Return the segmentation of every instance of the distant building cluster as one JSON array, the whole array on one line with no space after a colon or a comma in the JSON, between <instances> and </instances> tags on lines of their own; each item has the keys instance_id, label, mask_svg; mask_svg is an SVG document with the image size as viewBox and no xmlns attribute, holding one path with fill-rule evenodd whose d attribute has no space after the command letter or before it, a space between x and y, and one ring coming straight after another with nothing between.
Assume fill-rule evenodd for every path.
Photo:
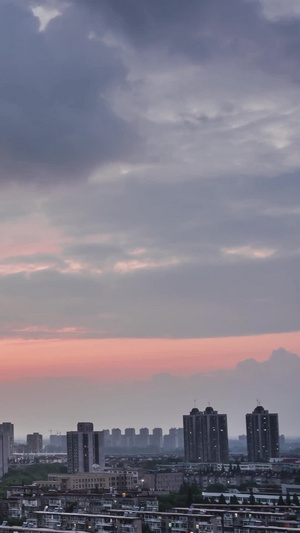
<instances>
[{"instance_id":1,"label":"distant building cluster","mask_svg":"<svg viewBox=\"0 0 300 533\"><path fill-rule=\"evenodd\" d=\"M126 428L123 434L120 428L109 430L94 431L94 425L90 422L79 422L76 431L70 431L65 435L50 435L50 452L67 453L68 474L87 474L104 471L105 465L105 452L130 454L139 453L176 453L180 454L184 451L184 458L187 463L226 464L229 460L229 452L227 418L227 414L220 414L209 405L203 412L194 406L189 415L183 415L183 428L170 428L168 434L163 434L162 428L154 428L151 434L147 427L141 428L137 434L135 428ZM267 411L259 404L252 413L246 414L246 435L239 436L239 441L247 443L248 462L253 463L266 463L271 459L279 458L280 444L284 443L284 439L279 433L278 414ZM8 459L15 452L23 454L39 454L45 451L42 434L36 432L27 435L26 444L14 446L14 425L9 422L3 422L0 426L0 480L8 470ZM104 477L99 485L105 485ZM93 483L97 485L98 481L94 479Z\"/></svg>"},{"instance_id":2,"label":"distant building cluster","mask_svg":"<svg viewBox=\"0 0 300 533\"><path fill-rule=\"evenodd\" d=\"M219 414L209 405L202 413L195 406L188 415L183 415L185 461L194 463L228 463L229 455L227 418L227 414ZM251 414L246 414L247 447L248 459L251 462L266 462L273 458L279 458L279 433L278 414L270 413L259 404Z\"/></svg>"},{"instance_id":3,"label":"distant building cluster","mask_svg":"<svg viewBox=\"0 0 300 533\"><path fill-rule=\"evenodd\" d=\"M114 428L111 432L108 430L104 430L104 444L105 448L109 448L124 449L124 451L131 449L143 450L150 449L154 452L183 450L184 445L183 438L183 428L170 428L168 434L163 434L162 428L154 428L151 434L148 428L144 427L139 430L137 434L135 428L126 428L123 434L119 428Z\"/></svg>"}]
</instances>

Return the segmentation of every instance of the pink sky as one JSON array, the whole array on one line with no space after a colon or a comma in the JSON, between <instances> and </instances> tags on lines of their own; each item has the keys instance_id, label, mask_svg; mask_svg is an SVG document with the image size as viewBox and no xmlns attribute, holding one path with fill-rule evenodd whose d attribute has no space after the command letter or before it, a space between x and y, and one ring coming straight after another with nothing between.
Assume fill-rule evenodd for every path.
<instances>
[{"instance_id":1,"label":"pink sky","mask_svg":"<svg viewBox=\"0 0 300 533\"><path fill-rule=\"evenodd\" d=\"M299 353L300 339L300 331L291 333L273 334L255 336L201 339L98 339L19 341L7 339L0 341L1 356L0 373L2 381L8 381L23 378L77 376L105 379L116 381L125 381L135 379L146 379L157 373L168 372L174 375L187 375L199 372L215 370L234 367L238 362L252 357L259 361L267 360L273 350L282 347L292 352Z\"/></svg>"}]
</instances>

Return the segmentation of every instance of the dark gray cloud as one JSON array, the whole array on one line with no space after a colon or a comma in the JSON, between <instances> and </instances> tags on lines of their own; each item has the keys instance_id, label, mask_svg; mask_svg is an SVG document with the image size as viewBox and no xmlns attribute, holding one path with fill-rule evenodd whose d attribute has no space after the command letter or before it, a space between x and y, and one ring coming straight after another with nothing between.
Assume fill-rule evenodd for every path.
<instances>
[{"instance_id":1,"label":"dark gray cloud","mask_svg":"<svg viewBox=\"0 0 300 533\"><path fill-rule=\"evenodd\" d=\"M218 180L205 180L174 184L126 181L122 185L116 184L87 188L81 195L69 193L60 195L50 207L48 215L71 236L109 234L116 237L126 234L128 245L164 250L170 253L191 254L194 259L214 251L219 254L221 248L248 245L288 250L293 251L298 238L300 187L298 175L294 174L277 177L269 180L241 178L237 179L224 177ZM102 245L91 245L85 248L84 253L105 250L109 254L112 250Z\"/></svg>"},{"instance_id":2,"label":"dark gray cloud","mask_svg":"<svg viewBox=\"0 0 300 533\"><path fill-rule=\"evenodd\" d=\"M13 2L4 0L1 4L1 50L0 66L3 78L0 94L0 148L2 181L10 178L40 181L59 182L67 178L85 178L104 163L131 160L153 161L157 156L151 138L157 136L149 119L143 126L133 117L129 118L131 104L122 100L129 95L146 110L149 105L140 89L147 86L147 74L141 70L138 76L136 72L139 53L150 77L156 62L158 75L166 65L164 53L160 54L159 48L166 50L170 69L176 60L184 67L199 65L221 67L224 60L229 71L235 69L233 90L242 91L242 71L251 68L261 72L252 83L262 85L261 73L270 72L271 78L288 76L296 81L299 62L298 50L299 20L271 21L264 17L260 2L229 0L225 3L219 0L183 3L178 0L162 2L158 0L135 2L128 0L119 2L84 0L72 0L63 4L62 14L51 21L44 31L39 31L39 22L30 9L30 2ZM203 113L185 112L182 116L181 133L193 124L197 131L214 122ZM230 115L234 110L233 102L226 101L226 80L224 80L224 101L220 103L221 114ZM171 131L166 131L172 150L176 149L175 140ZM48 1L39 4L46 9L61 4ZM207 93L203 82L200 94L205 101ZM262 165L266 153L257 153ZM160 134L164 135L165 125L160 124ZM130 42L134 51L129 52L126 48Z\"/></svg>"},{"instance_id":3,"label":"dark gray cloud","mask_svg":"<svg viewBox=\"0 0 300 533\"><path fill-rule=\"evenodd\" d=\"M223 265L178 264L130 271L126 273L109 271L102 274L93 274L88 270L79 272L50 270L5 276L0 279L1 321L4 325L1 336L7 336L10 332L15 335L13 324L17 330L26 326L39 326L52 328L71 327L82 328L81 336L94 337L214 337L295 331L299 328L298 317L300 288L298 279L299 261L283 259L275 261L241 262ZM17 335L22 337L23 333L17 331ZM53 337L60 335L53 331Z\"/></svg>"},{"instance_id":4,"label":"dark gray cloud","mask_svg":"<svg viewBox=\"0 0 300 533\"><path fill-rule=\"evenodd\" d=\"M183 3L179 0L153 1L142 0L138 4L132 0L119 1L75 0L81 9L95 18L95 28L99 23L106 24L110 31L122 36L136 48L140 50L151 48L155 50L164 49L171 55L188 58L193 61L206 64L210 61L217 59L241 60L245 64L254 69L264 68L272 72L290 75L293 80L298 80L294 67L299 65L299 29L300 21L296 18L267 18L261 2L257 0L229 0L225 2L218 0L205 0L196 3L191 1ZM285 62L278 61L278 55L286 58ZM289 11L294 15L294 9Z\"/></svg>"},{"instance_id":5,"label":"dark gray cloud","mask_svg":"<svg viewBox=\"0 0 300 533\"><path fill-rule=\"evenodd\" d=\"M69 7L62 16L54 19L47 27L46 31L39 32L38 20L29 8L30 2L16 3L4 0L0 7L1 58L0 65L3 79L0 90L0 115L1 119L0 138L1 171L2 181L14 178L19 180L59 182L67 178L86 178L90 171L98 165L127 155L136 139L133 129L114 113L105 99L115 85L125 85L126 70L113 49L100 42L89 38L89 29L75 8Z\"/></svg>"},{"instance_id":6,"label":"dark gray cloud","mask_svg":"<svg viewBox=\"0 0 300 533\"><path fill-rule=\"evenodd\" d=\"M258 30L268 28L268 23L261 16L261 7L258 1L250 2L230 0L225 4L218 0L207 0L197 3L190 1L183 4L180 0L168 0L162 3L156 0L150 3L144 0L137 4L132 0L119 1L113 2L105 1L100 3L95 0L77 0L78 5L93 15L98 14L100 19L104 19L111 28L117 33L121 33L137 47L166 47L171 53L186 54L195 58L200 61L210 59L212 55L237 52L240 45L253 39L253 37L263 38L263 32Z\"/></svg>"}]
</instances>

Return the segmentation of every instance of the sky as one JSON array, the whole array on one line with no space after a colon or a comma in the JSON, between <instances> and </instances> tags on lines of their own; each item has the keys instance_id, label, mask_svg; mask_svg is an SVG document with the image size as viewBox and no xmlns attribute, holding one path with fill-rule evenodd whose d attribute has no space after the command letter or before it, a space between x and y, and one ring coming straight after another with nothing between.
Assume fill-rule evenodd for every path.
<instances>
[{"instance_id":1,"label":"sky","mask_svg":"<svg viewBox=\"0 0 300 533\"><path fill-rule=\"evenodd\" d=\"M1 420L15 422L17 436L29 432L74 429L78 418L93 421L98 428L182 425L182 416L193 407L194 398L203 409L209 400L220 413L227 409L232 434L244 433L244 414L254 409L258 397L266 409L278 411L284 433L300 436L293 409L284 396L300 401L296 379L300 363L300 250L299 231L300 211L299 152L300 130L300 8L298 0L138 0L0 0L0 194L0 340ZM241 367L247 376L247 387L241 376Z\"/></svg>"}]
</instances>

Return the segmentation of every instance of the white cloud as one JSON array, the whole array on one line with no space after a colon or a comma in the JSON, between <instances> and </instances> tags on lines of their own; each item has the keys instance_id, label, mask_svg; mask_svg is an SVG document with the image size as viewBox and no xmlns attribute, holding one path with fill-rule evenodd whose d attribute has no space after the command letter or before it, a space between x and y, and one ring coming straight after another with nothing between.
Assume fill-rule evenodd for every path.
<instances>
[{"instance_id":1,"label":"white cloud","mask_svg":"<svg viewBox=\"0 0 300 533\"><path fill-rule=\"evenodd\" d=\"M242 246L237 248L225 249L222 250L225 255L240 257L250 259L267 259L273 256L276 252L276 250L267 248L256 248L249 246Z\"/></svg>"},{"instance_id":2,"label":"white cloud","mask_svg":"<svg viewBox=\"0 0 300 533\"><path fill-rule=\"evenodd\" d=\"M281 19L288 18L300 17L300 5L299 0L260 0L262 6L263 12L266 17L267 18L272 21L276 21Z\"/></svg>"},{"instance_id":3,"label":"white cloud","mask_svg":"<svg viewBox=\"0 0 300 533\"><path fill-rule=\"evenodd\" d=\"M113 270L117 273L122 273L124 274L132 272L136 270L145 269L152 269L168 267L175 265L178 265L180 261L176 258L171 258L167 260L155 261L150 259L142 260L134 260L119 262L115 264Z\"/></svg>"},{"instance_id":4,"label":"white cloud","mask_svg":"<svg viewBox=\"0 0 300 533\"><path fill-rule=\"evenodd\" d=\"M32 11L35 16L39 19L40 26L39 31L45 31L50 21L61 15L62 15L63 11L64 2L61 2L60 6L61 10L59 10L56 8L47 6L47 4L41 5L33 5L32 7Z\"/></svg>"}]
</instances>

